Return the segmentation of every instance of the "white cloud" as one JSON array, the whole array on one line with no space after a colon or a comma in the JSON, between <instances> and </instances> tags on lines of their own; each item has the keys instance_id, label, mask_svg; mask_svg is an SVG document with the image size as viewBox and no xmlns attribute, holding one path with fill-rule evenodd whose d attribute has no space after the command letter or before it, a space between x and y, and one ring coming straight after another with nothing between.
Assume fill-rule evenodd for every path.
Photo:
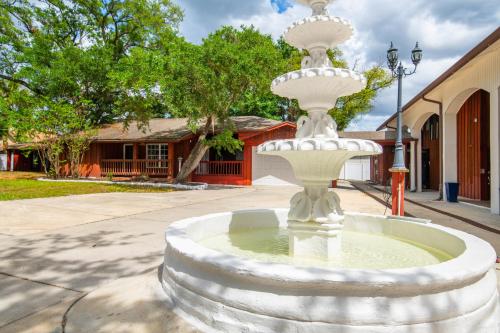
<instances>
[{"instance_id":1,"label":"white cloud","mask_svg":"<svg viewBox=\"0 0 500 333\"><path fill-rule=\"evenodd\" d=\"M441 50L460 49L471 41L478 41L487 34L493 30L488 26L471 26L461 22L455 22L448 20L439 19L435 17L430 13L423 13L412 18L408 24L410 35L413 39L423 41L424 47L430 50Z\"/></svg>"},{"instance_id":2,"label":"white cloud","mask_svg":"<svg viewBox=\"0 0 500 333\"><path fill-rule=\"evenodd\" d=\"M264 1L261 6L262 10L258 13L247 18L241 18L233 17L227 22L233 26L248 25L253 25L258 28L261 32L272 35L276 40L282 35L286 28L296 21L306 16L310 15L310 10L303 6L294 6L281 14L274 11L267 1Z\"/></svg>"},{"instance_id":3,"label":"white cloud","mask_svg":"<svg viewBox=\"0 0 500 333\"><path fill-rule=\"evenodd\" d=\"M374 130L387 119L387 115L380 115L366 114L358 117L351 122L345 131L372 131Z\"/></svg>"}]
</instances>

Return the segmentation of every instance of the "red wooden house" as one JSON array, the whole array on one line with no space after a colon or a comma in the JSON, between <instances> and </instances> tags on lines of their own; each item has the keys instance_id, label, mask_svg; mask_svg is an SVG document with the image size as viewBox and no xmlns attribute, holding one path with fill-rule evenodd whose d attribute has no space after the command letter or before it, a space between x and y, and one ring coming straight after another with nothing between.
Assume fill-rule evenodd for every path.
<instances>
[{"instance_id":1,"label":"red wooden house","mask_svg":"<svg viewBox=\"0 0 500 333\"><path fill-rule=\"evenodd\" d=\"M131 123L127 129L121 122L104 126L100 128L89 150L84 159L81 169L81 176L98 178L111 176L116 177L133 177L142 175L167 179L173 179L177 174L182 163L187 158L197 139L197 135L190 130L187 124L187 119L178 118L174 119L152 119L145 130L138 129L136 123ZM211 149L207 152L197 168L191 176L191 181L215 184L252 185L252 159L257 145L269 140L290 138L294 137L296 129L295 124L266 119L253 116L231 117L235 127L235 136L245 143L242 151L235 154L224 152L219 154Z\"/></svg>"}]
</instances>

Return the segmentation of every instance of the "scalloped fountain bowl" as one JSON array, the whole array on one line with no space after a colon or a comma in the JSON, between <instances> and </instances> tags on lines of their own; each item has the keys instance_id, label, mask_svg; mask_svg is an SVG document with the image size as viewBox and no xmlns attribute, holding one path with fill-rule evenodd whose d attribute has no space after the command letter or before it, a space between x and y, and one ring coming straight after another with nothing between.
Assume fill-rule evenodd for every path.
<instances>
[{"instance_id":1,"label":"scalloped fountain bowl","mask_svg":"<svg viewBox=\"0 0 500 333\"><path fill-rule=\"evenodd\" d=\"M336 332L349 333L382 332L401 333L498 332L497 322L499 313L497 284L494 266L496 254L489 244L471 235L433 224L425 220L346 213L344 223L343 251L334 261L324 262L288 256L287 209L228 212L186 219L172 224L166 234L167 245L162 283L170 304L177 313L204 331L211 332Z\"/></svg>"},{"instance_id":2,"label":"scalloped fountain bowl","mask_svg":"<svg viewBox=\"0 0 500 333\"><path fill-rule=\"evenodd\" d=\"M335 105L337 97L347 96L360 91L366 86L366 79L361 75L351 70L335 68L309 68L295 71L284 74L273 80L271 89L274 94L284 97L297 99L302 109L322 108L326 110L332 109Z\"/></svg>"}]
</instances>

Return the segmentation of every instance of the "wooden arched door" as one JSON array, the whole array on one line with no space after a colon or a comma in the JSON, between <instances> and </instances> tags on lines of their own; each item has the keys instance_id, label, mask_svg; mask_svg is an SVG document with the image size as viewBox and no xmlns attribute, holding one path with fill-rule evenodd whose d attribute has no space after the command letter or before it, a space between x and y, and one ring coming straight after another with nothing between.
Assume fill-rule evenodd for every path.
<instances>
[{"instance_id":1,"label":"wooden arched door","mask_svg":"<svg viewBox=\"0 0 500 333\"><path fill-rule=\"evenodd\" d=\"M460 185L460 190L459 195L474 200L490 200L490 152L489 93L483 90L479 90L470 97L462 106L457 115L457 157L458 181Z\"/></svg>"}]
</instances>

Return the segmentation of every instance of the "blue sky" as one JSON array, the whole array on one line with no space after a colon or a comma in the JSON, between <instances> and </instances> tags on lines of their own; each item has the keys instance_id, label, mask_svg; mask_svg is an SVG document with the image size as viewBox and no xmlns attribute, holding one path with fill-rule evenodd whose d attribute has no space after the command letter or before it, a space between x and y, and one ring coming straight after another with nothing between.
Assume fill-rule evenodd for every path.
<instances>
[{"instance_id":1,"label":"blue sky","mask_svg":"<svg viewBox=\"0 0 500 333\"><path fill-rule=\"evenodd\" d=\"M293 6L291 2L287 0L271 0L271 3L274 9L280 14L286 12L289 8Z\"/></svg>"},{"instance_id":2,"label":"blue sky","mask_svg":"<svg viewBox=\"0 0 500 333\"><path fill-rule=\"evenodd\" d=\"M409 64L411 50L418 40L424 51L424 57L417 74L405 80L403 98L406 102L499 26L500 18L500 7L497 0L419 0L405 1L383 0L336 0L329 7L330 14L350 20L356 31L351 40L340 46L348 63L352 66L357 63L357 69L362 70L376 64L385 65L386 50L392 40L399 49L401 58ZM185 10L185 18L180 28L182 34L189 40L196 43L200 42L202 38L222 25L253 25L263 32L278 38L286 28L295 21L311 15L311 9L298 4L293 0L174 0ZM373 109L369 114L351 123L350 130L373 130L396 110L396 86L383 91L375 100Z\"/></svg>"}]
</instances>

